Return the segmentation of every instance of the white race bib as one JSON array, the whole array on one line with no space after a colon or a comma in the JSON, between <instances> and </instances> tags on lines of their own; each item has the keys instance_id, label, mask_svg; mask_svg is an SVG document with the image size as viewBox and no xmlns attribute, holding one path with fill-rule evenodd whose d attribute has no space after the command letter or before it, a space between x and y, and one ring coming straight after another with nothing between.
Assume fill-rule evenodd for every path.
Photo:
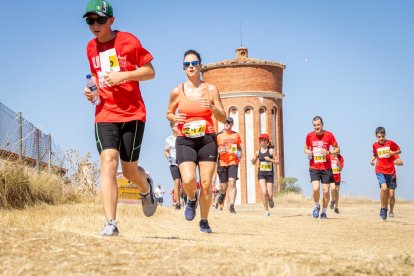
<instances>
[{"instance_id":1,"label":"white race bib","mask_svg":"<svg viewBox=\"0 0 414 276\"><path fill-rule=\"evenodd\" d=\"M205 135L206 125L206 121L204 120L197 120L199 121L195 121L189 122L183 125L182 132L186 137L192 138L196 138L201 137Z\"/></svg>"},{"instance_id":2,"label":"white race bib","mask_svg":"<svg viewBox=\"0 0 414 276\"><path fill-rule=\"evenodd\" d=\"M338 163L331 163L331 166L333 174L340 174L340 169L337 164Z\"/></svg>"},{"instance_id":3,"label":"white race bib","mask_svg":"<svg viewBox=\"0 0 414 276\"><path fill-rule=\"evenodd\" d=\"M378 158L388 158L390 157L389 153L390 151L390 147L381 147L383 148L378 148L377 151Z\"/></svg>"},{"instance_id":4,"label":"white race bib","mask_svg":"<svg viewBox=\"0 0 414 276\"><path fill-rule=\"evenodd\" d=\"M314 163L322 163L326 162L326 155L324 153L322 148L315 148L317 147L313 148L313 155Z\"/></svg>"}]
</instances>

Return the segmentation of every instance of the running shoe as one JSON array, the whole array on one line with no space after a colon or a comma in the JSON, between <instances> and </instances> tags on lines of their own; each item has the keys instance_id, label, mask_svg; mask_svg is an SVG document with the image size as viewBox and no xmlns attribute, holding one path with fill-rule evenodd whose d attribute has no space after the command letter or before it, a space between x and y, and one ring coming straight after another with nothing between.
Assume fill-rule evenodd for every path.
<instances>
[{"instance_id":1,"label":"running shoe","mask_svg":"<svg viewBox=\"0 0 414 276\"><path fill-rule=\"evenodd\" d=\"M196 200L192 201L189 199L188 198L184 214L186 219L186 220L191 221L195 218L196 215L197 201L198 200L197 193L195 195L195 199Z\"/></svg>"},{"instance_id":2,"label":"running shoe","mask_svg":"<svg viewBox=\"0 0 414 276\"><path fill-rule=\"evenodd\" d=\"M387 209L385 208L381 208L380 213L380 217L384 220L388 219L387 218Z\"/></svg>"},{"instance_id":3,"label":"running shoe","mask_svg":"<svg viewBox=\"0 0 414 276\"><path fill-rule=\"evenodd\" d=\"M269 211L265 211L263 215L263 216L267 217L265 216L270 216L270 212Z\"/></svg>"},{"instance_id":4,"label":"running shoe","mask_svg":"<svg viewBox=\"0 0 414 276\"><path fill-rule=\"evenodd\" d=\"M319 217L320 207L315 207L313 211L313 216L314 218L318 218Z\"/></svg>"},{"instance_id":5,"label":"running shoe","mask_svg":"<svg viewBox=\"0 0 414 276\"><path fill-rule=\"evenodd\" d=\"M216 203L217 204L213 204L213 207L216 209L218 209L218 204Z\"/></svg>"},{"instance_id":6,"label":"running shoe","mask_svg":"<svg viewBox=\"0 0 414 276\"><path fill-rule=\"evenodd\" d=\"M230 213L236 214L235 207L234 209L234 204L231 204L229 209Z\"/></svg>"},{"instance_id":7,"label":"running shoe","mask_svg":"<svg viewBox=\"0 0 414 276\"><path fill-rule=\"evenodd\" d=\"M153 190L153 182L152 178L148 175L147 176L147 181L149 189L149 191L145 194L140 193L141 197L142 207L144 215L148 217L152 216L155 212L157 208L157 204L155 196Z\"/></svg>"},{"instance_id":8,"label":"running shoe","mask_svg":"<svg viewBox=\"0 0 414 276\"><path fill-rule=\"evenodd\" d=\"M330 209L334 209L335 203L335 201L331 201L330 204Z\"/></svg>"},{"instance_id":9,"label":"running shoe","mask_svg":"<svg viewBox=\"0 0 414 276\"><path fill-rule=\"evenodd\" d=\"M212 231L208 223L208 220L206 219L201 219L199 223L200 228L200 232L205 233L212 233Z\"/></svg>"},{"instance_id":10,"label":"running shoe","mask_svg":"<svg viewBox=\"0 0 414 276\"><path fill-rule=\"evenodd\" d=\"M269 198L269 206L270 208L274 208L274 200Z\"/></svg>"},{"instance_id":11,"label":"running shoe","mask_svg":"<svg viewBox=\"0 0 414 276\"><path fill-rule=\"evenodd\" d=\"M221 194L221 192L218 199L218 202L219 204L223 204L226 194L227 193Z\"/></svg>"},{"instance_id":12,"label":"running shoe","mask_svg":"<svg viewBox=\"0 0 414 276\"><path fill-rule=\"evenodd\" d=\"M222 205L221 207L220 205L220 211L224 210L223 209Z\"/></svg>"},{"instance_id":13,"label":"running shoe","mask_svg":"<svg viewBox=\"0 0 414 276\"><path fill-rule=\"evenodd\" d=\"M321 213L321 214L320 218L323 219L327 219L327 217L326 213Z\"/></svg>"},{"instance_id":14,"label":"running shoe","mask_svg":"<svg viewBox=\"0 0 414 276\"><path fill-rule=\"evenodd\" d=\"M106 220L105 223L104 227L98 235L101 237L110 237L117 236L119 233L116 220Z\"/></svg>"},{"instance_id":15,"label":"running shoe","mask_svg":"<svg viewBox=\"0 0 414 276\"><path fill-rule=\"evenodd\" d=\"M334 210L335 213L338 214L339 214L339 209L336 207Z\"/></svg>"},{"instance_id":16,"label":"running shoe","mask_svg":"<svg viewBox=\"0 0 414 276\"><path fill-rule=\"evenodd\" d=\"M391 212L388 214L390 215L388 216L393 218L394 217L394 213L392 212Z\"/></svg>"},{"instance_id":17,"label":"running shoe","mask_svg":"<svg viewBox=\"0 0 414 276\"><path fill-rule=\"evenodd\" d=\"M181 204L179 203L178 202L175 206L175 210L180 210L181 208Z\"/></svg>"}]
</instances>

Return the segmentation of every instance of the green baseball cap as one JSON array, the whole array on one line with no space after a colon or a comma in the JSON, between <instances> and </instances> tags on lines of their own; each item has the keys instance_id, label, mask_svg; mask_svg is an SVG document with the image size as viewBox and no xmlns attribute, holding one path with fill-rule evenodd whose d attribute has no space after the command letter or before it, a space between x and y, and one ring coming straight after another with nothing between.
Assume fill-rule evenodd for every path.
<instances>
[{"instance_id":1,"label":"green baseball cap","mask_svg":"<svg viewBox=\"0 0 414 276\"><path fill-rule=\"evenodd\" d=\"M113 10L112 6L108 1L104 0L90 0L87 5L85 15L84 13L83 18L92 13L102 17L112 17L113 15Z\"/></svg>"}]
</instances>

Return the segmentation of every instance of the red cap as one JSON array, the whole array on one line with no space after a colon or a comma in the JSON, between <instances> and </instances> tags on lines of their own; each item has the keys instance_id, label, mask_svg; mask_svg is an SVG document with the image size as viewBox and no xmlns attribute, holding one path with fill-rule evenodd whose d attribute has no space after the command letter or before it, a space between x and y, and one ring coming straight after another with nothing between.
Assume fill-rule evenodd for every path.
<instances>
[{"instance_id":1,"label":"red cap","mask_svg":"<svg viewBox=\"0 0 414 276\"><path fill-rule=\"evenodd\" d=\"M269 135L265 133L264 133L260 135L259 138L260 139L265 139L270 140Z\"/></svg>"}]
</instances>

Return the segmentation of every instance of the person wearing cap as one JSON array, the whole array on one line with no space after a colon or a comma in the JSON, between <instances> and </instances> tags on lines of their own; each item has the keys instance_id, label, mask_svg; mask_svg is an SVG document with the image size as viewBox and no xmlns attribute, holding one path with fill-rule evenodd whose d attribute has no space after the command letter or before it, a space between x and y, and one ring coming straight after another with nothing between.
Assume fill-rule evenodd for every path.
<instances>
[{"instance_id":1,"label":"person wearing cap","mask_svg":"<svg viewBox=\"0 0 414 276\"><path fill-rule=\"evenodd\" d=\"M273 164L279 164L274 157L274 145L270 142L270 138L268 134L264 133L259 136L260 149L256 152L255 156L251 161L253 165L259 160L258 177L259 183L261 187L262 195L262 201L265 211L264 216L270 216L269 207L274 208L273 191L274 179Z\"/></svg>"},{"instance_id":2,"label":"person wearing cap","mask_svg":"<svg viewBox=\"0 0 414 276\"><path fill-rule=\"evenodd\" d=\"M155 78L155 72L151 62L153 56L142 46L140 41L133 34L126 32L111 29L114 22L113 8L109 1L101 0L90 0L87 4L83 17L85 18L90 30L95 37L87 44L87 53L91 74L96 80L101 104L96 105L94 131L101 164L100 173L100 193L106 219L104 227L99 236L116 236L118 232L116 217L117 201L118 197L117 193L116 174L120 158L123 175L138 186L141 192L141 199L144 216L151 216L155 213L157 206L155 199L153 185L151 177L147 176L144 169L138 166L138 162L145 125L146 117L146 110L140 90L139 82ZM94 95L86 86L84 93L86 99L92 102Z\"/></svg>"},{"instance_id":3,"label":"person wearing cap","mask_svg":"<svg viewBox=\"0 0 414 276\"><path fill-rule=\"evenodd\" d=\"M220 182L219 196L217 202L218 204L222 205L226 196L226 191L229 190L229 198L230 204L229 209L230 213L236 213L234 206L237 192L236 188L236 184L238 169L238 165L242 155L240 134L232 130L234 124L233 119L234 118L228 117L224 124L224 129L217 134L217 141L219 157L219 163L217 168L217 172Z\"/></svg>"},{"instance_id":4,"label":"person wearing cap","mask_svg":"<svg viewBox=\"0 0 414 276\"><path fill-rule=\"evenodd\" d=\"M323 206L320 218L323 219L327 219L326 213L330 198L329 192L330 184L334 182L334 178L331 166L330 154L336 155L340 153L340 149L334 135L330 132L323 129L323 119L319 116L315 116L312 120L314 131L307 134L304 150L305 154L308 156L309 162L309 169L311 181L313 189L314 208L312 214L314 218L318 218L320 210L320 186L322 183L323 195Z\"/></svg>"},{"instance_id":5,"label":"person wearing cap","mask_svg":"<svg viewBox=\"0 0 414 276\"><path fill-rule=\"evenodd\" d=\"M170 172L172 176L174 184L174 196L176 200L175 204L175 208L176 210L180 210L181 209L180 198L180 193L181 195L180 189L181 177L179 169L177 164L176 157L176 146L177 128L177 124L173 122L170 122L170 126L173 134L166 138L165 143L164 155L168 161L169 162Z\"/></svg>"},{"instance_id":6,"label":"person wearing cap","mask_svg":"<svg viewBox=\"0 0 414 276\"><path fill-rule=\"evenodd\" d=\"M201 78L201 71L202 67L200 54L194 50L189 50L184 53L182 67L188 79L177 86L171 91L169 105L166 114L167 119L171 122L178 123L178 128L176 144L176 153L184 190L188 198L184 214L187 221L192 221L196 215L196 209L199 196L200 206L200 217L199 225L201 233L211 233L212 231L208 221L209 210L212 204L212 181L217 162L217 142L212 115L220 122L225 122L226 116L217 87L212 84L204 82ZM197 195L196 178L197 180L197 165L199 168L199 173L201 185L200 196Z\"/></svg>"}]
</instances>

